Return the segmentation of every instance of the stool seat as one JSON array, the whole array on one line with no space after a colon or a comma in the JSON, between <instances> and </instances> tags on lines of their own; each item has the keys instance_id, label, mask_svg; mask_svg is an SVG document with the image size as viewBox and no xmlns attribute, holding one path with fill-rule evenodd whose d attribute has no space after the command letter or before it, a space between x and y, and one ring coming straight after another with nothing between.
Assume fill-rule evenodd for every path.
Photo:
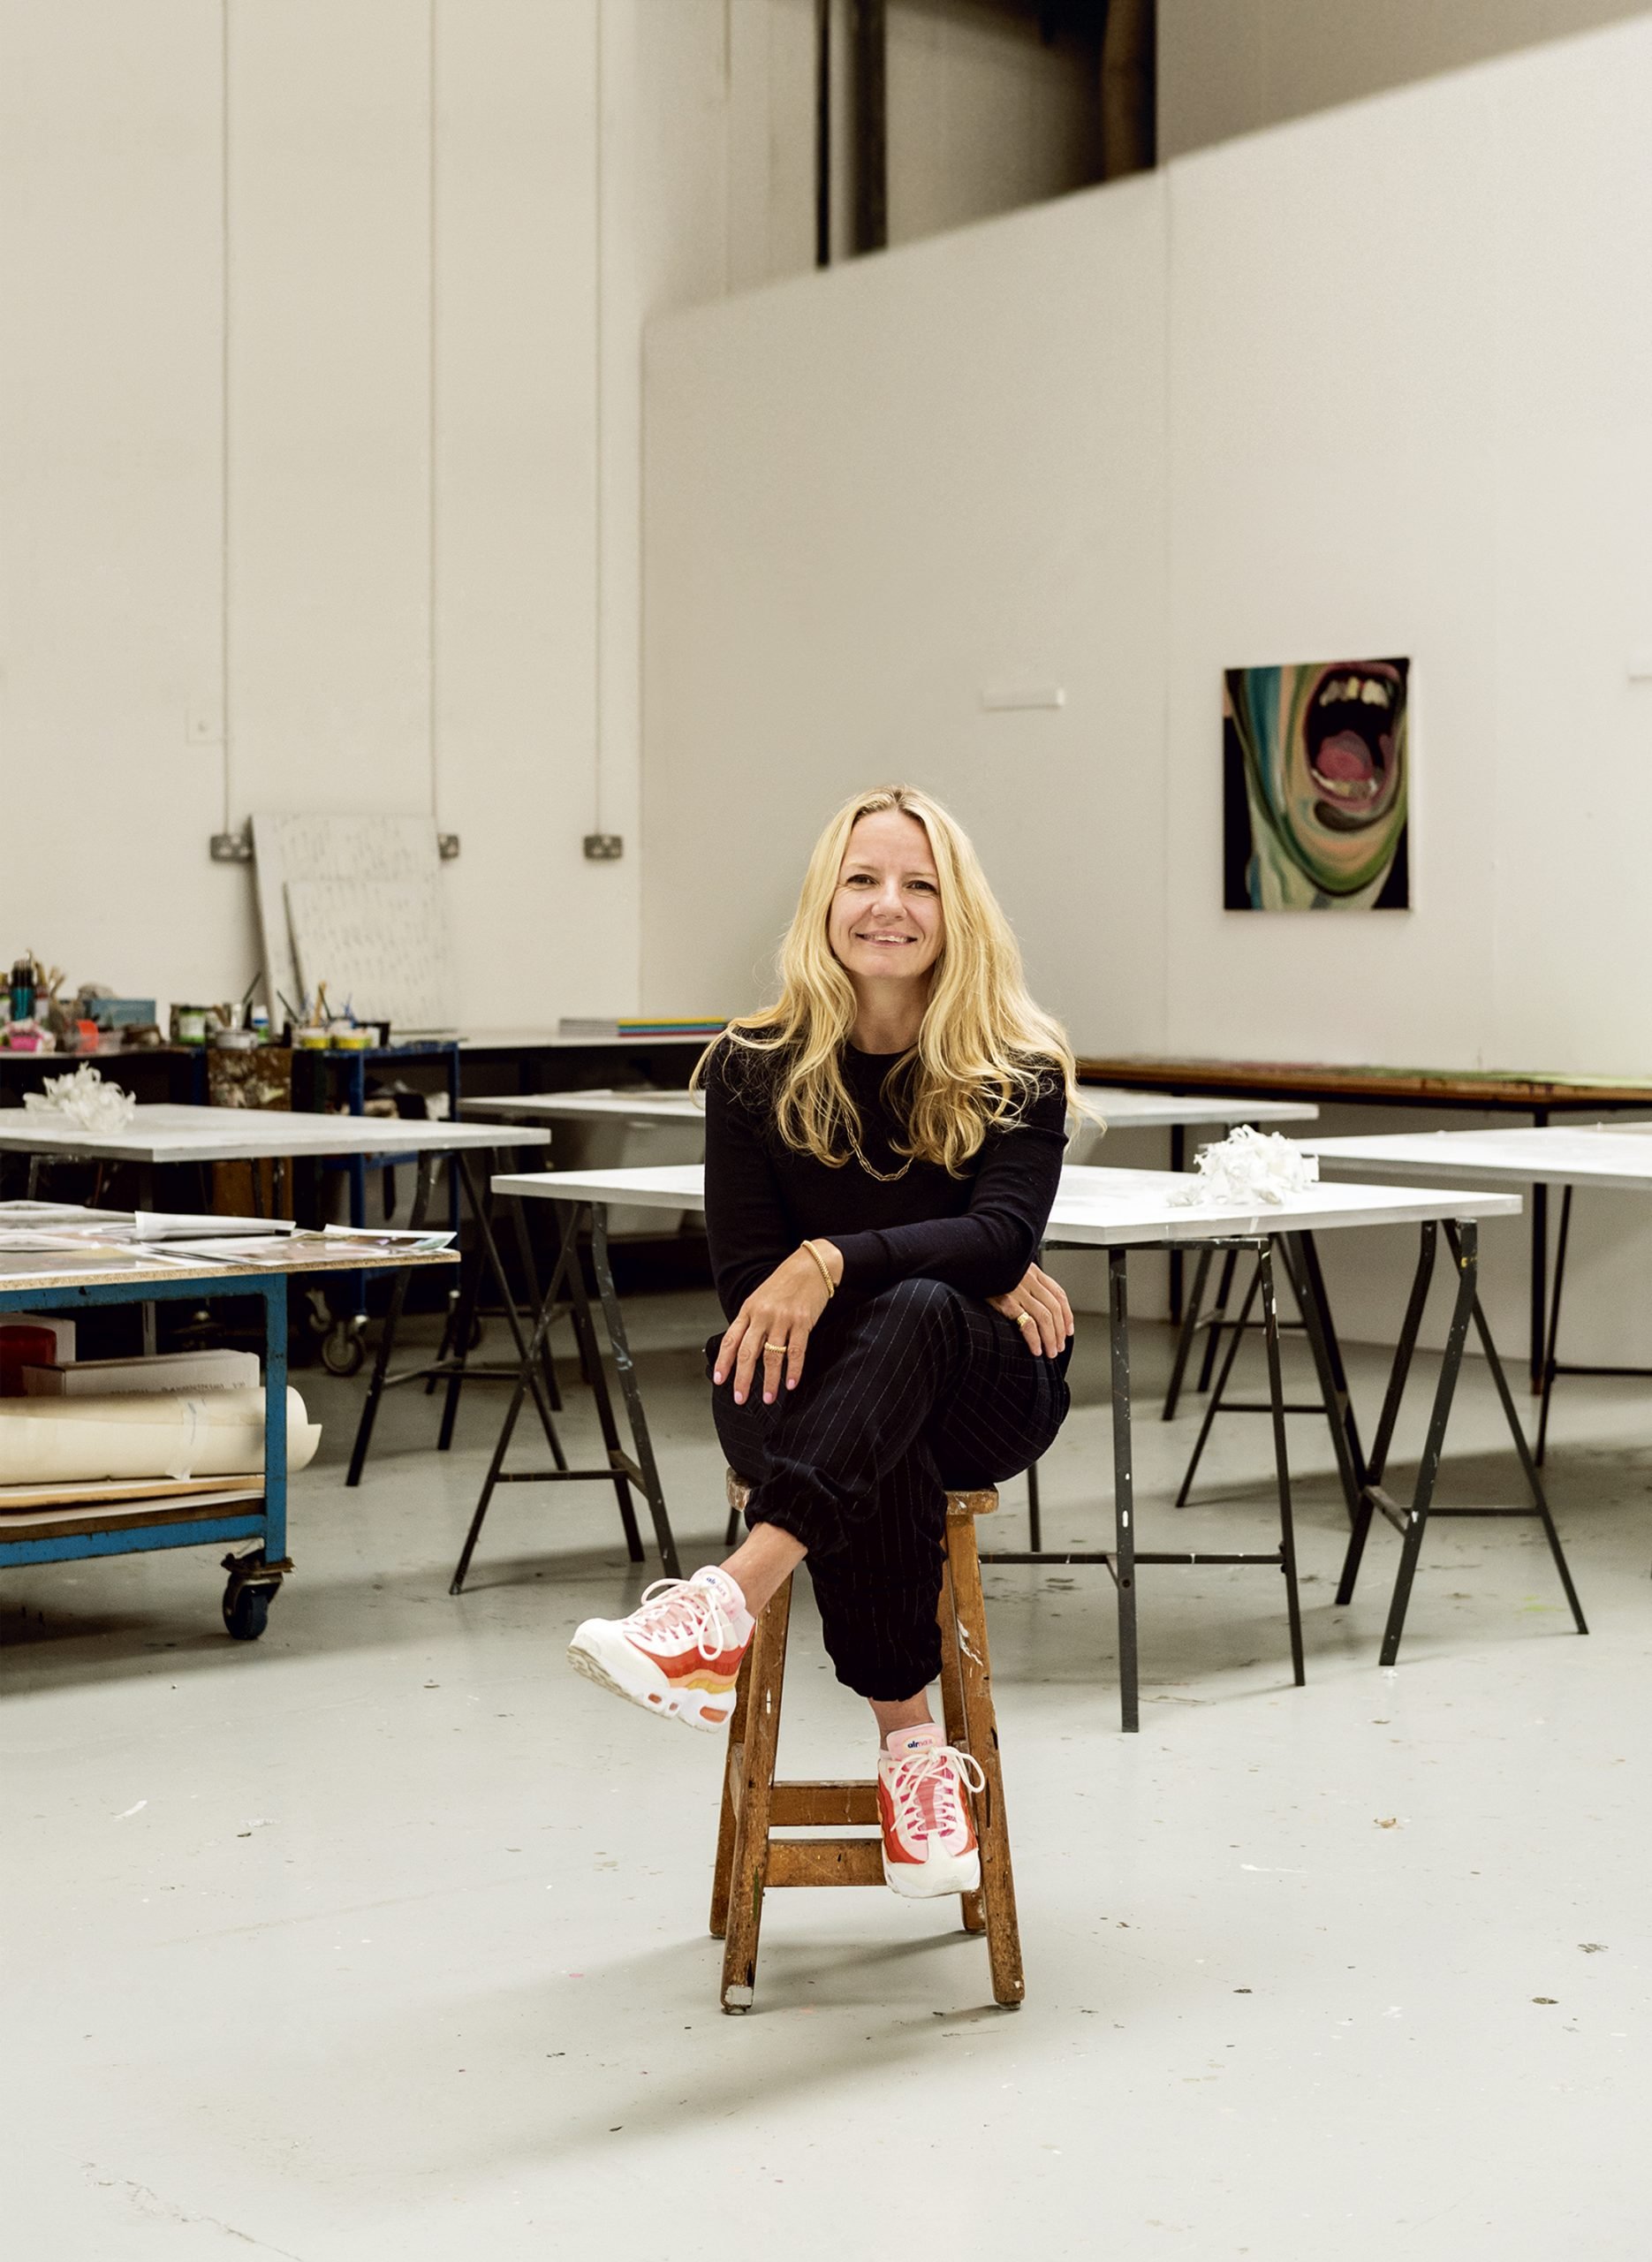
<instances>
[{"instance_id":1,"label":"stool seat","mask_svg":"<svg viewBox=\"0 0 1652 2262\"><path fill-rule=\"evenodd\" d=\"M789 1624L791 1582L788 1578L762 1611L739 1677L725 1768L710 1918L712 1934L725 1940L720 2003L725 2013L744 2013L753 2004L763 1898L767 1889L796 1886L884 1886L876 1780L777 1781L775 1773ZM943 1657L941 1683L947 1741L975 1757L985 1788L970 1796L981 1855L979 1891L960 1896L964 1930L986 1935L994 2000L1005 2008L1019 2007L1025 1991L974 1522L999 1505L995 1489L947 1494L945 1560L938 1613ZM731 1511L743 1511L750 1488L731 1469L726 1484ZM775 1836L787 1827L857 1833L802 1839Z\"/></svg>"}]
</instances>

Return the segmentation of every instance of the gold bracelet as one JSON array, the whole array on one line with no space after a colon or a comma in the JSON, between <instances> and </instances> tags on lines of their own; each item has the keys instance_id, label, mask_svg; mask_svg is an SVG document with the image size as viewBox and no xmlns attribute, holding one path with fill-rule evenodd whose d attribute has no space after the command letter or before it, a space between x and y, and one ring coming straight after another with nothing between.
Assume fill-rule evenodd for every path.
<instances>
[{"instance_id":1,"label":"gold bracelet","mask_svg":"<svg viewBox=\"0 0 1652 2262\"><path fill-rule=\"evenodd\" d=\"M799 1246L808 1251L819 1268L827 1289L829 1302L835 1294L835 1285L826 1262L814 1241L804 1240Z\"/></svg>"}]
</instances>

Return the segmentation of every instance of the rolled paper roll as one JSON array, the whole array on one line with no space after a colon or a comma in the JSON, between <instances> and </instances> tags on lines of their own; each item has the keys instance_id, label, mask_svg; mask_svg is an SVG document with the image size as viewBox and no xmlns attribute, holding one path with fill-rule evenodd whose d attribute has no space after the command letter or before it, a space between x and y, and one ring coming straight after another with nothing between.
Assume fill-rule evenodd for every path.
<instances>
[{"instance_id":1,"label":"rolled paper roll","mask_svg":"<svg viewBox=\"0 0 1652 2262\"><path fill-rule=\"evenodd\" d=\"M264 1446L264 1393L261 1387L148 1395L7 1400L0 1406L0 1485L255 1475L262 1472ZM288 1469L293 1474L309 1465L320 1446L321 1424L310 1423L300 1394L290 1385L286 1393Z\"/></svg>"}]
</instances>

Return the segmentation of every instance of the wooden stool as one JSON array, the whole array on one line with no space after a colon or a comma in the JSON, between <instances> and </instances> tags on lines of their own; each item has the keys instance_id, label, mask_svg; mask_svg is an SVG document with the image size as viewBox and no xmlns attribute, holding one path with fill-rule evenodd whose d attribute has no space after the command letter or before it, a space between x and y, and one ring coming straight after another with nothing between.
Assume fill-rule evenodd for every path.
<instances>
[{"instance_id":1,"label":"wooden stool","mask_svg":"<svg viewBox=\"0 0 1652 2262\"><path fill-rule=\"evenodd\" d=\"M883 1886L876 1780L775 1781L791 1595L789 1578L762 1611L739 1677L727 1756L710 1917L712 1935L725 1939L720 2005L725 2013L743 2013L752 2007L764 1892L779 1886ZM980 1891L960 1896L964 1930L986 1934L994 1999L1007 2008L1019 2007L1025 1990L974 1519L997 1508L996 1490L947 1494L946 1557L939 1608L943 1718L949 1743L973 1755L984 1776L984 1792L970 1797L981 1850ZM839 1835L819 1839L776 1836L784 1827L835 1827ZM742 1510L750 1490L731 1470L727 1483L731 1507Z\"/></svg>"}]
</instances>

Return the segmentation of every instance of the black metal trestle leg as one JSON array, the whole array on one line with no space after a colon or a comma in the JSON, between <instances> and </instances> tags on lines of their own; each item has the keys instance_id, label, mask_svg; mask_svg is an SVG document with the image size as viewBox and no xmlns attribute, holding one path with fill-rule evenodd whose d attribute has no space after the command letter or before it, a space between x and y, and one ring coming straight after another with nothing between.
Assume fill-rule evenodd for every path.
<instances>
[{"instance_id":1,"label":"black metal trestle leg","mask_svg":"<svg viewBox=\"0 0 1652 2262\"><path fill-rule=\"evenodd\" d=\"M1353 1483L1351 1512L1351 1535L1335 1598L1339 1608L1351 1603L1385 1467L1412 1363L1437 1253L1438 1227L1430 1220L1420 1228L1420 1252L1406 1313L1391 1369L1370 1464L1360 1466Z\"/></svg>"},{"instance_id":2,"label":"black metal trestle leg","mask_svg":"<svg viewBox=\"0 0 1652 2262\"><path fill-rule=\"evenodd\" d=\"M472 1211L476 1245L460 1261L460 1282L457 1295L451 1300L437 1356L433 1368L390 1372L410 1276L405 1268L395 1275L353 1445L346 1485L359 1485L367 1459L381 1400L389 1387L424 1376L430 1383L445 1377L447 1386L437 1449L450 1448L460 1387L466 1377L469 1339L485 1272L492 1275L520 1359L527 1341L491 1227L491 1193L480 1183L468 1157L458 1151L449 1160L459 1176ZM419 1230L428 1222L434 1190L435 1153L419 1156L410 1230ZM531 1378L535 1408L557 1467L566 1468L542 1373ZM487 1370L489 1378L498 1378L498 1370Z\"/></svg>"},{"instance_id":3,"label":"black metal trestle leg","mask_svg":"<svg viewBox=\"0 0 1652 2262\"><path fill-rule=\"evenodd\" d=\"M396 1272L358 1425L345 1481L347 1488L359 1486L368 1452L410 1278L410 1271L405 1267ZM432 1155L420 1153L417 1163L415 1192L410 1226L415 1231L423 1226L428 1213L432 1176Z\"/></svg>"},{"instance_id":4,"label":"black metal trestle leg","mask_svg":"<svg viewBox=\"0 0 1652 2262\"><path fill-rule=\"evenodd\" d=\"M513 1387L481 1490L450 1585L450 1595L461 1592L492 1497L500 1480L503 1466L527 1388L527 1376L531 1363L540 1357L557 1307L557 1295L563 1267L560 1264L539 1312L518 1380Z\"/></svg>"},{"instance_id":5,"label":"black metal trestle leg","mask_svg":"<svg viewBox=\"0 0 1652 2262\"><path fill-rule=\"evenodd\" d=\"M582 1370L592 1393L630 1560L641 1561L645 1554L631 1496L630 1481L622 1465L624 1456L583 1275L580 1240L582 1212L557 1205L563 1219L564 1246L571 1302L571 1316Z\"/></svg>"},{"instance_id":6,"label":"black metal trestle leg","mask_svg":"<svg viewBox=\"0 0 1652 2262\"><path fill-rule=\"evenodd\" d=\"M1379 1659L1384 1668L1395 1663L1441 1462L1444 1436L1464 1353L1468 1326L1476 1300L1477 1229L1472 1223L1465 1227L1462 1242L1456 1249L1459 1285L1412 1503L1406 1519L1399 1564Z\"/></svg>"},{"instance_id":7,"label":"black metal trestle leg","mask_svg":"<svg viewBox=\"0 0 1652 2262\"><path fill-rule=\"evenodd\" d=\"M1201 1393L1209 1389L1223 1330L1227 1324L1227 1314L1236 1273L1239 1254L1236 1249L1225 1250L1214 1304L1209 1320L1206 1342L1201 1363L1197 1389Z\"/></svg>"},{"instance_id":8,"label":"black metal trestle leg","mask_svg":"<svg viewBox=\"0 0 1652 2262\"><path fill-rule=\"evenodd\" d=\"M1396 1663L1421 1553L1430 1516L1535 1517L1541 1522L1578 1633L1588 1631L1534 1460L1478 1293L1478 1230L1474 1220L1446 1221L1444 1229L1459 1275L1451 1317L1411 1503L1402 1509L1383 1487L1386 1461L1418 1335L1433 1260L1436 1227L1424 1226L1419 1266L1393 1365L1371 1461L1360 1485L1359 1502L1338 1592L1338 1605L1350 1601L1373 1514L1379 1511L1401 1531L1401 1552L1379 1656L1384 1668ZM1436 1507L1434 1504L1447 1427L1460 1374L1471 1321L1477 1333L1529 1494L1529 1507Z\"/></svg>"},{"instance_id":9,"label":"black metal trestle leg","mask_svg":"<svg viewBox=\"0 0 1652 2262\"><path fill-rule=\"evenodd\" d=\"M663 1565L669 1577L681 1576L675 1543L669 1520L640 1388L614 1283L609 1251L606 1210L599 1206L593 1211L592 1245L594 1267L611 1349L629 1418L636 1459Z\"/></svg>"},{"instance_id":10,"label":"black metal trestle leg","mask_svg":"<svg viewBox=\"0 0 1652 2262\"><path fill-rule=\"evenodd\" d=\"M530 1338L525 1342L516 1382L449 1591L460 1592L495 1491L502 1482L607 1481L614 1484L629 1557L641 1561L644 1551L629 1492L635 1485L648 1502L665 1573L679 1577L680 1568L610 1262L605 1212L600 1206L558 1203L561 1249ZM524 1400L531 1389L538 1395L548 1332L565 1288L581 1361L592 1388L606 1456L602 1468L504 1470L504 1464ZM590 1221L594 1266L604 1319L631 1429L635 1457L624 1451L615 1416L580 1260L580 1227Z\"/></svg>"},{"instance_id":11,"label":"black metal trestle leg","mask_svg":"<svg viewBox=\"0 0 1652 2262\"><path fill-rule=\"evenodd\" d=\"M1210 1392L1198 1436L1174 1504L1178 1507L1185 1507L1216 1417L1220 1411L1234 1363L1248 1326L1250 1314L1261 1284L1260 1264L1248 1288L1237 1322L1234 1325L1216 1387Z\"/></svg>"},{"instance_id":12,"label":"black metal trestle leg","mask_svg":"<svg viewBox=\"0 0 1652 2262\"><path fill-rule=\"evenodd\" d=\"M1588 1630L1565 1556L1546 1495L1521 1423L1477 1293L1474 1303L1474 1324L1532 1499L1534 1511L1542 1522L1552 1559L1578 1633L1585 1636ZM1466 1245L1459 1237L1477 1232L1472 1225L1459 1226L1448 1224L1446 1230L1455 1254Z\"/></svg>"},{"instance_id":13,"label":"black metal trestle leg","mask_svg":"<svg viewBox=\"0 0 1652 2262\"><path fill-rule=\"evenodd\" d=\"M1257 1273L1262 1296L1280 1520L1280 1567L1285 1583L1290 1643L1295 1686L1305 1686L1305 1663L1294 1533L1293 1513L1288 1458L1277 1301L1270 1247L1265 1242L1259 1252Z\"/></svg>"},{"instance_id":14,"label":"black metal trestle leg","mask_svg":"<svg viewBox=\"0 0 1652 2262\"><path fill-rule=\"evenodd\" d=\"M1573 1190L1569 1183L1564 1189L1555 1260L1552 1291L1543 1344L1540 1416L1534 1460L1538 1468L1544 1462L1552 1393L1557 1369L1557 1335L1568 1247Z\"/></svg>"},{"instance_id":15,"label":"black metal trestle leg","mask_svg":"<svg viewBox=\"0 0 1652 2262\"><path fill-rule=\"evenodd\" d=\"M1203 1309L1204 1294L1214 1253L1209 1245L1201 1249L1194 1268L1192 1292L1187 1295L1178 1330L1177 1345L1161 1416L1165 1423L1175 1419L1186 1372Z\"/></svg>"},{"instance_id":16,"label":"black metal trestle leg","mask_svg":"<svg viewBox=\"0 0 1652 2262\"><path fill-rule=\"evenodd\" d=\"M1121 1248L1109 1250L1109 1302L1112 1431L1116 1531L1113 1570L1117 1586L1121 1727L1125 1733L1139 1732L1139 1662L1135 1583L1133 1446L1132 1442L1126 1265L1127 1252Z\"/></svg>"}]
</instances>

